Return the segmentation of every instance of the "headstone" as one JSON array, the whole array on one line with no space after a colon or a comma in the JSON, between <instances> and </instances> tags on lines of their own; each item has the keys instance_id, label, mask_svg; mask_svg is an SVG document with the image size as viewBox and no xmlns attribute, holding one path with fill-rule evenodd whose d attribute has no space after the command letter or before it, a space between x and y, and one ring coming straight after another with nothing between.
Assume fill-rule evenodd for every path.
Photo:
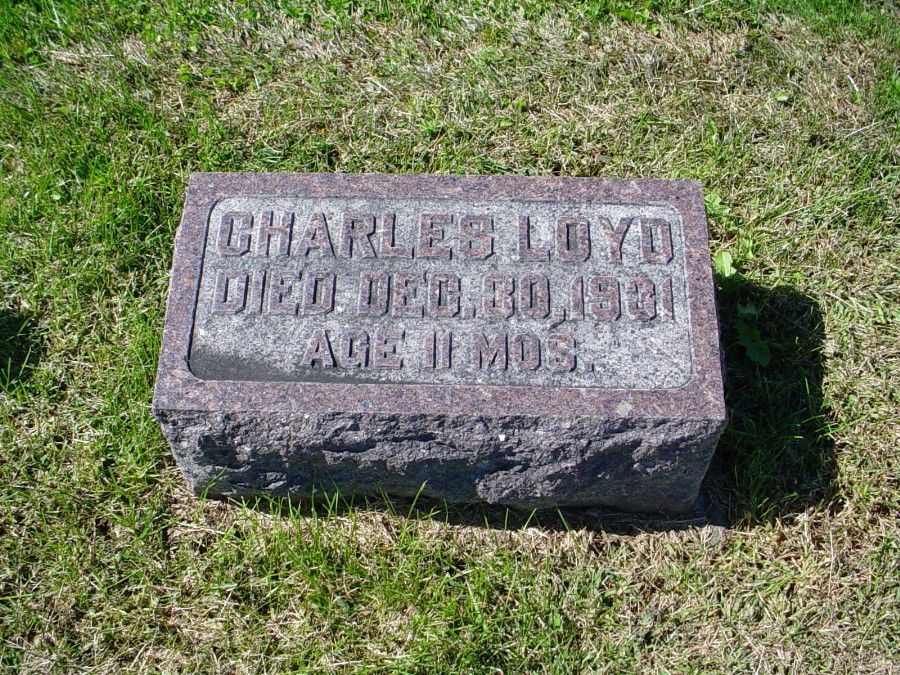
<instances>
[{"instance_id":1,"label":"headstone","mask_svg":"<svg viewBox=\"0 0 900 675\"><path fill-rule=\"evenodd\" d=\"M176 244L153 410L191 487L199 493L245 496L263 493L304 497L320 491L425 495L457 502L482 501L525 508L598 505L633 511L682 512L691 508L726 420L718 329L702 193L694 181L489 177L283 174L195 174L191 179Z\"/></svg>"}]
</instances>

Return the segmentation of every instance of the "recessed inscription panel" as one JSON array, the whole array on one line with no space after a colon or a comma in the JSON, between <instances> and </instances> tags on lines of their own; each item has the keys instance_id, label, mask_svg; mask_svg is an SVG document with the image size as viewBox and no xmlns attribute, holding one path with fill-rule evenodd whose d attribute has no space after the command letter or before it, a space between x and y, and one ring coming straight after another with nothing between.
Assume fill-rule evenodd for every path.
<instances>
[{"instance_id":1,"label":"recessed inscription panel","mask_svg":"<svg viewBox=\"0 0 900 675\"><path fill-rule=\"evenodd\" d=\"M682 223L679 213L667 204L613 204L597 202L511 200L294 198L231 198L218 201L210 213L188 363L200 379L321 382L519 385L645 389L678 387L691 379L691 356Z\"/></svg>"}]
</instances>

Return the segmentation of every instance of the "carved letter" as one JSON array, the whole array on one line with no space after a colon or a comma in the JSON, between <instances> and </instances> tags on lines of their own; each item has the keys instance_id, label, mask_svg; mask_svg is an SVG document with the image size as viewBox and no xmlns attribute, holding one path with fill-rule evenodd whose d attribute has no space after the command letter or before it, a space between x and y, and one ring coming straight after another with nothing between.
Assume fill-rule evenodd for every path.
<instances>
[{"instance_id":1,"label":"carved letter","mask_svg":"<svg viewBox=\"0 0 900 675\"><path fill-rule=\"evenodd\" d=\"M545 249L537 249L531 248L531 237L529 216L521 214L518 218L518 253L520 262L544 262L549 260L549 251Z\"/></svg>"},{"instance_id":2,"label":"carved letter","mask_svg":"<svg viewBox=\"0 0 900 675\"><path fill-rule=\"evenodd\" d=\"M493 218L488 215L467 215L460 218L459 225L461 244L460 253L461 257L471 259L485 259L493 254Z\"/></svg>"},{"instance_id":3,"label":"carved letter","mask_svg":"<svg viewBox=\"0 0 900 675\"><path fill-rule=\"evenodd\" d=\"M570 334L551 334L548 339L548 365L550 369L555 372L569 372L573 370L576 364L575 351L575 340Z\"/></svg>"},{"instance_id":4,"label":"carved letter","mask_svg":"<svg viewBox=\"0 0 900 675\"><path fill-rule=\"evenodd\" d=\"M667 264L673 259L673 248L670 223L666 220L661 218L641 218L641 238L642 258L645 263ZM654 234L654 227L658 229L658 234Z\"/></svg>"},{"instance_id":5,"label":"carved letter","mask_svg":"<svg viewBox=\"0 0 900 675\"><path fill-rule=\"evenodd\" d=\"M244 309L247 286L247 273L234 270L218 270L216 280L216 285L212 307L212 312L216 313L235 314Z\"/></svg>"},{"instance_id":6,"label":"carved letter","mask_svg":"<svg viewBox=\"0 0 900 675\"><path fill-rule=\"evenodd\" d=\"M287 299L292 293L295 284L302 276L298 273L282 270L272 270L271 277L272 284L270 288L269 295L268 310L270 314L288 314L297 315L300 301Z\"/></svg>"},{"instance_id":7,"label":"carved letter","mask_svg":"<svg viewBox=\"0 0 900 675\"><path fill-rule=\"evenodd\" d=\"M385 212L382 217L381 225L379 256L387 258L412 258L412 246L397 246L395 240L395 213L391 212Z\"/></svg>"},{"instance_id":8,"label":"carved letter","mask_svg":"<svg viewBox=\"0 0 900 675\"><path fill-rule=\"evenodd\" d=\"M218 254L225 256L239 256L249 252L251 239L249 232L252 227L253 218L251 214L246 212L230 212L223 214L218 232L216 249ZM233 243L235 232L237 232L237 241Z\"/></svg>"},{"instance_id":9,"label":"carved letter","mask_svg":"<svg viewBox=\"0 0 900 675\"><path fill-rule=\"evenodd\" d=\"M619 318L621 312L619 287L616 278L605 276L594 276L589 279L588 286L588 308L591 315L596 321L613 321Z\"/></svg>"},{"instance_id":10,"label":"carved letter","mask_svg":"<svg viewBox=\"0 0 900 675\"><path fill-rule=\"evenodd\" d=\"M332 368L336 366L332 351L326 332L321 329L316 329L309 339L303 356L301 360L300 365L304 367L315 367L317 363L322 368Z\"/></svg>"},{"instance_id":11,"label":"carved letter","mask_svg":"<svg viewBox=\"0 0 900 675\"><path fill-rule=\"evenodd\" d=\"M439 318L448 318L456 316L460 309L460 280L458 276L452 273L433 273L428 275L428 300L427 305L428 317Z\"/></svg>"},{"instance_id":12,"label":"carved letter","mask_svg":"<svg viewBox=\"0 0 900 675\"><path fill-rule=\"evenodd\" d=\"M669 319L674 319L674 312L673 289L672 281L671 277L667 277L660 283L660 304L662 308L662 317Z\"/></svg>"},{"instance_id":13,"label":"carved letter","mask_svg":"<svg viewBox=\"0 0 900 675\"><path fill-rule=\"evenodd\" d=\"M249 273L249 283L247 297L247 308L248 313L259 314L263 312L264 308L263 304L267 273L263 270L257 270Z\"/></svg>"},{"instance_id":14,"label":"carved letter","mask_svg":"<svg viewBox=\"0 0 900 675\"><path fill-rule=\"evenodd\" d=\"M559 259L563 261L576 262L584 262L590 257L590 245L589 226L587 221L577 217L563 216L556 221L556 248Z\"/></svg>"},{"instance_id":15,"label":"carved letter","mask_svg":"<svg viewBox=\"0 0 900 675\"><path fill-rule=\"evenodd\" d=\"M514 280L512 276L497 272L486 274L483 280L483 317L509 318L514 313Z\"/></svg>"},{"instance_id":16,"label":"carved letter","mask_svg":"<svg viewBox=\"0 0 900 675\"><path fill-rule=\"evenodd\" d=\"M394 274L391 284L392 297L391 302L391 313L393 317L420 318L423 314L422 304L415 304L422 278L422 273L409 273L401 272Z\"/></svg>"},{"instance_id":17,"label":"carved letter","mask_svg":"<svg viewBox=\"0 0 900 675\"><path fill-rule=\"evenodd\" d=\"M656 314L656 310L655 291L653 282L645 275L640 275L632 278L627 286L627 296L628 294L627 306L630 316L639 320L646 321L654 318Z\"/></svg>"},{"instance_id":18,"label":"carved letter","mask_svg":"<svg viewBox=\"0 0 900 675\"><path fill-rule=\"evenodd\" d=\"M292 255L308 257L311 251L315 250L320 258L335 257L324 213L313 213L301 238L295 241L295 245L292 250Z\"/></svg>"},{"instance_id":19,"label":"carved letter","mask_svg":"<svg viewBox=\"0 0 900 675\"><path fill-rule=\"evenodd\" d=\"M372 362L374 367L393 369L398 369L402 368L403 362L399 352L399 344L403 341L404 335L404 331L396 329L391 329L379 328L375 334L374 343L372 350Z\"/></svg>"},{"instance_id":20,"label":"carved letter","mask_svg":"<svg viewBox=\"0 0 900 675\"><path fill-rule=\"evenodd\" d=\"M311 271L306 274L303 297L302 312L305 316L329 313L333 308L335 288L335 275L329 272L319 271Z\"/></svg>"},{"instance_id":21,"label":"carved letter","mask_svg":"<svg viewBox=\"0 0 900 675\"><path fill-rule=\"evenodd\" d=\"M417 251L418 257L425 258L441 258L450 259L452 250L446 246L436 246L435 244L443 241L445 234L442 226L452 224L452 215L445 213L437 214L421 214L420 219L420 224Z\"/></svg>"},{"instance_id":22,"label":"carved letter","mask_svg":"<svg viewBox=\"0 0 900 675\"><path fill-rule=\"evenodd\" d=\"M369 238L375 231L375 219L373 214L358 212L344 212L342 230L339 255L349 259L354 257L371 258L376 256L374 249Z\"/></svg>"},{"instance_id":23,"label":"carved letter","mask_svg":"<svg viewBox=\"0 0 900 675\"><path fill-rule=\"evenodd\" d=\"M293 212L286 212L281 215L281 226L274 225L274 216L273 211L265 211L262 215L262 219L256 241L256 255L269 257L278 256L287 256L289 252L294 216ZM276 245L272 247L272 239L276 240Z\"/></svg>"},{"instance_id":24,"label":"carved letter","mask_svg":"<svg viewBox=\"0 0 900 675\"><path fill-rule=\"evenodd\" d=\"M483 333L475 333L472 337L472 365L479 369L493 368L503 370L507 368L508 355L507 350L507 333L499 333L489 339Z\"/></svg>"},{"instance_id":25,"label":"carved letter","mask_svg":"<svg viewBox=\"0 0 900 675\"><path fill-rule=\"evenodd\" d=\"M622 262L622 246L628 230L633 220L632 218L620 218L617 225L614 229L609 220L605 218L601 218L599 224L606 237L609 250L609 257L612 262Z\"/></svg>"},{"instance_id":26,"label":"carved letter","mask_svg":"<svg viewBox=\"0 0 900 675\"><path fill-rule=\"evenodd\" d=\"M360 275L358 302L357 308L359 315L374 316L381 316L386 313L388 304L390 278L387 272L381 271L377 272L365 272Z\"/></svg>"},{"instance_id":27,"label":"carved letter","mask_svg":"<svg viewBox=\"0 0 900 675\"><path fill-rule=\"evenodd\" d=\"M549 280L545 275L538 273L532 273L523 277L520 282L520 312L528 317L538 319L545 317L549 314Z\"/></svg>"},{"instance_id":28,"label":"carved letter","mask_svg":"<svg viewBox=\"0 0 900 675\"><path fill-rule=\"evenodd\" d=\"M582 277L577 277L573 279L570 288L570 318L574 320L583 320L585 316L584 309L584 296L583 281Z\"/></svg>"},{"instance_id":29,"label":"carved letter","mask_svg":"<svg viewBox=\"0 0 900 675\"><path fill-rule=\"evenodd\" d=\"M434 331L430 331L425 334L424 343L425 364L430 368L447 369L451 368L452 341L452 334L448 332L440 334Z\"/></svg>"},{"instance_id":30,"label":"carved letter","mask_svg":"<svg viewBox=\"0 0 900 675\"><path fill-rule=\"evenodd\" d=\"M520 369L527 370L535 370L539 367L541 362L540 355L540 342L537 336L529 332L525 332L515 336L512 341L512 360Z\"/></svg>"},{"instance_id":31,"label":"carved letter","mask_svg":"<svg viewBox=\"0 0 900 675\"><path fill-rule=\"evenodd\" d=\"M369 343L369 339L368 335L365 331L357 330L345 330L341 336L338 357L339 366L347 368L356 367L365 367L368 361Z\"/></svg>"}]
</instances>

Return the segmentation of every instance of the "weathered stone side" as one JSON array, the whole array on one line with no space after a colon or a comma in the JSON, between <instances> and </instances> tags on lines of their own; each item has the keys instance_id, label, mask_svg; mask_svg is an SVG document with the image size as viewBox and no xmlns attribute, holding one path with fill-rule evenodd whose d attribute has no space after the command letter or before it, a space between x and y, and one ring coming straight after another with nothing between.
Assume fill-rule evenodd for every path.
<instances>
[{"instance_id":1,"label":"weathered stone side","mask_svg":"<svg viewBox=\"0 0 900 675\"><path fill-rule=\"evenodd\" d=\"M237 496L265 494L304 497L316 490L339 490L345 495L383 492L408 497L419 493L453 502L485 502L520 508L604 506L630 511L685 512L691 508L724 424L721 420L602 420L523 417L494 418L415 415L375 415L345 414L280 416L256 413L156 412L181 468L195 492Z\"/></svg>"}]
</instances>

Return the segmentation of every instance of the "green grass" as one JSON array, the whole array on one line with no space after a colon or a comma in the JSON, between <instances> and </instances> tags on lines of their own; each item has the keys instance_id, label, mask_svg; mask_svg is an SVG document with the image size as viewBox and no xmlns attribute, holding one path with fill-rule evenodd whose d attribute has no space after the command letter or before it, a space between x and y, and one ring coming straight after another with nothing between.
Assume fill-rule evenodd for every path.
<instances>
[{"instance_id":1,"label":"green grass","mask_svg":"<svg viewBox=\"0 0 900 675\"><path fill-rule=\"evenodd\" d=\"M0 7L0 668L27 671L544 671L890 671L900 667L900 424L900 259L897 149L900 145L900 17L896 5L845 0L678 2L371 2L332 0L297 6L263 0L76 3L34 0ZM636 532L513 518L504 529L502 514L424 508L407 517L408 504L331 503L297 510L278 504L256 509L189 497L149 410L174 236L188 174L196 170L481 173L697 178L705 185L720 294L731 419L705 490L729 526Z\"/></svg>"}]
</instances>

